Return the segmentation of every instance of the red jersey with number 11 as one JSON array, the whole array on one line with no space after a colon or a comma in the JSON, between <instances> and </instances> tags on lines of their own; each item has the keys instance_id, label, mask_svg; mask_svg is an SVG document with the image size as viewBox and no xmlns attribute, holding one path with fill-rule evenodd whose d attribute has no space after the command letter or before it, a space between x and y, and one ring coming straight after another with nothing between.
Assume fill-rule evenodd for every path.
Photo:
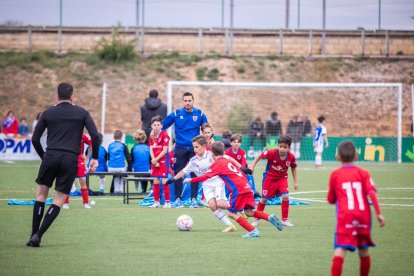
<instances>
[{"instance_id":1,"label":"red jersey with number 11","mask_svg":"<svg viewBox=\"0 0 414 276\"><path fill-rule=\"evenodd\" d=\"M337 220L336 231L337 234L344 234L350 232L354 235L359 234L369 234L371 227L371 214L367 196L370 190L375 190L374 184L368 172L354 165L350 165L346 166L342 166L331 173L327 197L328 203L336 203Z\"/></svg>"}]
</instances>

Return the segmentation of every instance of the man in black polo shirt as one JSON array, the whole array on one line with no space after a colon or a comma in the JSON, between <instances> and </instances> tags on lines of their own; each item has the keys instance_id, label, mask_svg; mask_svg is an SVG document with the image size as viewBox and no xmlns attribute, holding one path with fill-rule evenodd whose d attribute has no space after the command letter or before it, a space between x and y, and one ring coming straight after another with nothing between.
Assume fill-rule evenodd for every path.
<instances>
[{"instance_id":1,"label":"man in black polo shirt","mask_svg":"<svg viewBox=\"0 0 414 276\"><path fill-rule=\"evenodd\" d=\"M36 151L42 160L37 179L36 201L34 205L33 214L31 239L25 245L33 247L39 247L43 235L59 214L61 207L70 191L76 175L78 162L78 155L80 151L80 140L85 126L88 131L92 141L92 159L90 163L90 171L94 172L98 165L99 139L98 132L94 122L88 111L78 106L72 104L73 87L65 82L58 85L58 103L43 112L35 128L32 138L32 143ZM53 184L56 179L55 188L55 194L51 205L43 218L45 204L49 191ZM47 148L45 153L40 143L40 139L46 128L48 133L47 140Z\"/></svg>"}]
</instances>

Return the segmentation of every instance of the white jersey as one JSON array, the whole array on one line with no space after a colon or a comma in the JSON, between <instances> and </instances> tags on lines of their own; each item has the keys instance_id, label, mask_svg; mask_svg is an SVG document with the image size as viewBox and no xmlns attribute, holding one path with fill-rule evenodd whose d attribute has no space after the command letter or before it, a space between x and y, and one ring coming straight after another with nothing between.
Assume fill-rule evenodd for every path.
<instances>
[{"instance_id":1,"label":"white jersey","mask_svg":"<svg viewBox=\"0 0 414 276\"><path fill-rule=\"evenodd\" d=\"M317 146L322 146L323 148L324 142L324 138L327 134L327 132L326 128L323 124L319 124L316 128L315 130L314 137L314 145Z\"/></svg>"},{"instance_id":2,"label":"white jersey","mask_svg":"<svg viewBox=\"0 0 414 276\"><path fill-rule=\"evenodd\" d=\"M210 151L206 151L204 155L200 157L196 155L190 159L189 163L187 165L183 170L186 174L188 174L192 172L196 174L196 176L200 176L204 175L207 171L209 171L211 165L214 161L212 154ZM207 180L203 182L203 188L205 185L218 187L220 186L224 186L224 183L219 176L215 176L214 177Z\"/></svg>"}]
</instances>

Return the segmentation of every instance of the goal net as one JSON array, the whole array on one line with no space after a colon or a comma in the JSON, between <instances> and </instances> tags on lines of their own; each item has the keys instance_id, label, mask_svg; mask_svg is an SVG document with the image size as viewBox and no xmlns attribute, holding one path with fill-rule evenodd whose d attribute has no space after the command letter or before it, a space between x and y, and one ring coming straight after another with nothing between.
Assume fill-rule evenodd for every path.
<instances>
[{"instance_id":1,"label":"goal net","mask_svg":"<svg viewBox=\"0 0 414 276\"><path fill-rule=\"evenodd\" d=\"M200 108L206 114L216 136L216 140L220 139L224 131L230 130L234 134L243 134L242 148L246 151L248 159L252 159L264 149L274 148L277 144L277 136L267 125L272 112L276 112L281 123L282 133L291 136L296 140L300 141L300 147L295 149L295 154L301 160L314 160L313 143L313 134L318 123L317 118L322 115L326 118L325 125L327 129L329 146L323 153L323 160L334 161L337 147L339 143L345 140L353 140L359 153L359 160L401 162L402 120L402 85L398 83L283 83L199 82L171 81L167 84L167 104L170 111L177 109L182 107L181 99L184 91L192 92L195 99L195 107ZM263 130L260 135L250 127L253 121L263 124ZM304 123L309 119L311 129Z\"/></svg>"}]
</instances>

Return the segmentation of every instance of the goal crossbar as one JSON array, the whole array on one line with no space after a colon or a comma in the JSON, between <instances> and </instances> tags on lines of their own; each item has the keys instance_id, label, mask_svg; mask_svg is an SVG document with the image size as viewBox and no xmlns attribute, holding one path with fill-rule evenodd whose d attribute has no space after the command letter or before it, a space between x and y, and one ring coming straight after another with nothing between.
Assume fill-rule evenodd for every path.
<instances>
[{"instance_id":1,"label":"goal crossbar","mask_svg":"<svg viewBox=\"0 0 414 276\"><path fill-rule=\"evenodd\" d=\"M216 86L227 87L263 87L267 88L274 87L305 87L334 88L395 88L398 92L398 105L397 126L398 124L397 133L397 141L398 147L397 158L397 162L401 164L402 158L402 83L328 83L306 82L301 83L289 82L217 82L195 81L167 81L166 91L168 112L169 114L172 110L172 92L174 86L201 86L212 87Z\"/></svg>"}]
</instances>

